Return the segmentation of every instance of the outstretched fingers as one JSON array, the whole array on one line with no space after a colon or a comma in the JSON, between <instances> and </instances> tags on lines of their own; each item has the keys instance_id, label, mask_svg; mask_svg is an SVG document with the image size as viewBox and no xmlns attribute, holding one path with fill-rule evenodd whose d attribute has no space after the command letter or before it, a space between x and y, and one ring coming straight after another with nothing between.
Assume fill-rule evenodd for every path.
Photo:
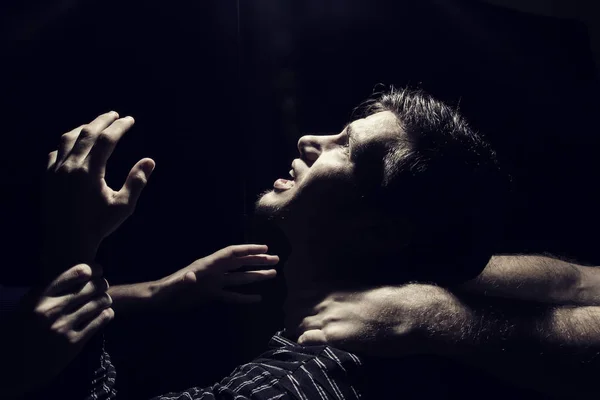
<instances>
[{"instance_id":1,"label":"outstretched fingers","mask_svg":"<svg viewBox=\"0 0 600 400\"><path fill-rule=\"evenodd\" d=\"M135 121L132 117L129 116L124 118L114 120L110 125L105 127L100 131L99 131L94 139L93 146L86 155L86 160L89 164L90 171L104 177L106 168L107 161L113 152L118 142L129 129L134 125Z\"/></svg>"},{"instance_id":2,"label":"outstretched fingers","mask_svg":"<svg viewBox=\"0 0 600 400\"><path fill-rule=\"evenodd\" d=\"M56 160L54 164L54 170L58 169L64 162L71 151L84 125L82 125L66 133L61 136L60 141L57 152Z\"/></svg>"},{"instance_id":3,"label":"outstretched fingers","mask_svg":"<svg viewBox=\"0 0 600 400\"><path fill-rule=\"evenodd\" d=\"M268 246L264 245L250 244L245 244L241 245L233 245L219 251L224 252L226 256L230 256L233 257L238 258L246 256L260 254L264 253L268 250Z\"/></svg>"},{"instance_id":4,"label":"outstretched fingers","mask_svg":"<svg viewBox=\"0 0 600 400\"><path fill-rule=\"evenodd\" d=\"M118 113L113 111L99 116L87 125L82 126L70 152L67 157L66 161L74 164L75 165L80 165L85 160L92 149L95 145L98 138L102 135L105 130L110 129L115 122L119 117Z\"/></svg>"},{"instance_id":5,"label":"outstretched fingers","mask_svg":"<svg viewBox=\"0 0 600 400\"><path fill-rule=\"evenodd\" d=\"M213 254L216 269L224 271L234 270L243 266L272 266L279 263L279 256L264 254L269 248L265 245L259 245L249 244L247 245L240 245L230 246L219 251Z\"/></svg>"},{"instance_id":6,"label":"outstretched fingers","mask_svg":"<svg viewBox=\"0 0 600 400\"><path fill-rule=\"evenodd\" d=\"M274 255L262 254L252 255L240 257L236 258L235 261L236 267L247 266L272 266L278 264L280 260L278 256Z\"/></svg>"},{"instance_id":7,"label":"outstretched fingers","mask_svg":"<svg viewBox=\"0 0 600 400\"><path fill-rule=\"evenodd\" d=\"M125 183L118 193L117 196L125 203L134 208L155 167L155 161L149 158L144 158L136 163L129 173Z\"/></svg>"},{"instance_id":8,"label":"outstretched fingers","mask_svg":"<svg viewBox=\"0 0 600 400\"><path fill-rule=\"evenodd\" d=\"M277 274L276 270L272 269L268 270L249 271L241 272L235 272L224 275L223 284L225 287L230 286L236 286L249 284L275 278Z\"/></svg>"}]
</instances>

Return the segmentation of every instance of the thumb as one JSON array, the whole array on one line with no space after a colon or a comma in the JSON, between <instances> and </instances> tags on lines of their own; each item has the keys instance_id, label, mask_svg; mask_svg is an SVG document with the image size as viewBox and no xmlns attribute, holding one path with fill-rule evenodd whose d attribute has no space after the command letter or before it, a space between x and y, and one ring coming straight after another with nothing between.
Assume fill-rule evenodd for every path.
<instances>
[{"instance_id":1,"label":"thumb","mask_svg":"<svg viewBox=\"0 0 600 400\"><path fill-rule=\"evenodd\" d=\"M126 197L128 204L132 205L136 204L155 167L155 161L149 158L145 158L137 162L131 170L128 175L125 183L119 192L119 195Z\"/></svg>"},{"instance_id":2,"label":"thumb","mask_svg":"<svg viewBox=\"0 0 600 400\"><path fill-rule=\"evenodd\" d=\"M323 331L319 329L315 329L313 330L309 330L303 333L298 339L298 344L307 346L314 345L327 345L327 340Z\"/></svg>"}]
</instances>

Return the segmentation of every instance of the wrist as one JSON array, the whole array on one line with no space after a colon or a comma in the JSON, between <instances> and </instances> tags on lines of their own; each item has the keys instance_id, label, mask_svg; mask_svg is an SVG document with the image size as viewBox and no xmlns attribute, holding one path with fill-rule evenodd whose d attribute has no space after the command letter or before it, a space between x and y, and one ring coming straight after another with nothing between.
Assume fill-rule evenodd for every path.
<instances>
[{"instance_id":1,"label":"wrist","mask_svg":"<svg viewBox=\"0 0 600 400\"><path fill-rule=\"evenodd\" d=\"M170 300L168 299L170 298L169 294L173 292L175 288L173 281L166 278L161 279L145 283L142 291L144 295L153 306L157 308L161 308L167 306Z\"/></svg>"},{"instance_id":2,"label":"wrist","mask_svg":"<svg viewBox=\"0 0 600 400\"><path fill-rule=\"evenodd\" d=\"M159 299L167 288L167 284L162 280L158 280L156 281L152 281L147 283L147 288L146 286L147 294L148 298L154 301Z\"/></svg>"},{"instance_id":3,"label":"wrist","mask_svg":"<svg viewBox=\"0 0 600 400\"><path fill-rule=\"evenodd\" d=\"M205 300L205 296L203 296L202 289L193 284L193 282L185 279L184 275L179 271L176 273L148 284L148 289L152 302L157 309L168 308L171 310L176 309L184 309L196 306L200 304Z\"/></svg>"},{"instance_id":4,"label":"wrist","mask_svg":"<svg viewBox=\"0 0 600 400\"><path fill-rule=\"evenodd\" d=\"M143 282L140 283L110 286L107 292L111 297L113 301L112 306L116 313L145 310L146 311L152 310L156 307L158 288L155 286L156 282Z\"/></svg>"}]
</instances>

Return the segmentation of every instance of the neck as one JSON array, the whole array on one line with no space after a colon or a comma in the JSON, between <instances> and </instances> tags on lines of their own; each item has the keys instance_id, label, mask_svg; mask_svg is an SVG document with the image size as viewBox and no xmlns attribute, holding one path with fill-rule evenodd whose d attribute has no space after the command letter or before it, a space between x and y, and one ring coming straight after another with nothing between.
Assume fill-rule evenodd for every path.
<instances>
[{"instance_id":1,"label":"neck","mask_svg":"<svg viewBox=\"0 0 600 400\"><path fill-rule=\"evenodd\" d=\"M337 269L342 255L335 251L333 245L325 249L321 240L319 245L307 245L308 241L303 241L301 246L292 244L292 251L286 263L284 272L287 289L287 297L284 305L285 323L285 329L290 338L297 340L297 330L299 325L305 317L314 314L315 307L326 297L335 291L341 289L344 281L338 277L332 281L330 273L333 268Z\"/></svg>"},{"instance_id":2,"label":"neck","mask_svg":"<svg viewBox=\"0 0 600 400\"><path fill-rule=\"evenodd\" d=\"M330 235L318 236L320 237L307 235L299 239L295 238L290 239L291 252L286 263L285 270L286 284L289 293L302 292L309 290L317 284L322 287L326 282L329 287L332 283L332 272L340 270L340 263L344 263L343 259L347 258L348 249L356 246L338 239L332 240ZM343 276L335 272L335 282L343 281Z\"/></svg>"},{"instance_id":3,"label":"neck","mask_svg":"<svg viewBox=\"0 0 600 400\"><path fill-rule=\"evenodd\" d=\"M287 296L283 307L285 320L284 319L285 330L288 336L293 340L297 340L299 334L297 331L300 324L304 318L312 314L314 309L324 297L330 293L330 289L327 285L317 281L316 276L316 271L319 267L318 262L314 262L299 251L295 250L290 256L286 262L284 271L287 290Z\"/></svg>"}]
</instances>

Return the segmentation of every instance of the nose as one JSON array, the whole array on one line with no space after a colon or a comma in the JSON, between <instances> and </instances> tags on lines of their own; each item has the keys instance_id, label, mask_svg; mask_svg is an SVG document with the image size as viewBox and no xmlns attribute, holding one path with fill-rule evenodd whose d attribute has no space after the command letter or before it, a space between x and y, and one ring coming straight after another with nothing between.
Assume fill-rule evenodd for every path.
<instances>
[{"instance_id":1,"label":"nose","mask_svg":"<svg viewBox=\"0 0 600 400\"><path fill-rule=\"evenodd\" d=\"M300 138L297 145L300 156L306 161L311 162L311 163L317 160L321 152L321 146L320 141L318 136L312 135L305 135Z\"/></svg>"}]
</instances>

